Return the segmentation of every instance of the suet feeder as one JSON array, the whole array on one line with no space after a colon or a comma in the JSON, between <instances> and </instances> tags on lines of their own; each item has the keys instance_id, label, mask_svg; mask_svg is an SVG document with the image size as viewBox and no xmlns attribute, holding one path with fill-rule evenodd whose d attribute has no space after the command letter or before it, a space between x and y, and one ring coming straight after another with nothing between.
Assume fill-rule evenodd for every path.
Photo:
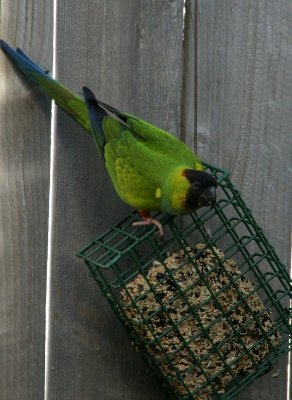
<instances>
[{"instance_id":1,"label":"suet feeder","mask_svg":"<svg viewBox=\"0 0 292 400\"><path fill-rule=\"evenodd\" d=\"M291 280L284 265L280 261L271 245L242 199L239 191L235 189L229 178L229 174L223 170L207 165L207 169L218 181L218 201L213 209L201 209L191 215L178 218L162 215L157 215L165 230L165 236L161 241L156 234L156 227L133 227L132 223L140 217L135 213L81 249L76 255L84 259L92 276L129 334L136 348L143 354L151 368L162 381L172 398L181 400L230 399L243 388L259 376L269 371L274 363L291 349L291 325L292 311L290 305L292 289Z\"/></svg>"}]
</instances>

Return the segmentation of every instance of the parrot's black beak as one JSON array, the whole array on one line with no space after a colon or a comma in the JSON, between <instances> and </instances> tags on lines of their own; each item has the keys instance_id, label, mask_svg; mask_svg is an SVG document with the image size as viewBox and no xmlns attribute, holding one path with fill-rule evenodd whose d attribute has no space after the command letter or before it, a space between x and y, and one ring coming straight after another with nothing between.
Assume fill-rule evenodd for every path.
<instances>
[{"instance_id":1,"label":"parrot's black beak","mask_svg":"<svg viewBox=\"0 0 292 400\"><path fill-rule=\"evenodd\" d=\"M209 186L211 187L207 188L206 192L206 196L208 201L212 208L215 206L216 202L216 187L214 186Z\"/></svg>"},{"instance_id":2,"label":"parrot's black beak","mask_svg":"<svg viewBox=\"0 0 292 400\"><path fill-rule=\"evenodd\" d=\"M202 195L205 207L206 206L211 206L212 209L215 206L216 202L216 187L212 185L209 185L204 191Z\"/></svg>"}]
</instances>

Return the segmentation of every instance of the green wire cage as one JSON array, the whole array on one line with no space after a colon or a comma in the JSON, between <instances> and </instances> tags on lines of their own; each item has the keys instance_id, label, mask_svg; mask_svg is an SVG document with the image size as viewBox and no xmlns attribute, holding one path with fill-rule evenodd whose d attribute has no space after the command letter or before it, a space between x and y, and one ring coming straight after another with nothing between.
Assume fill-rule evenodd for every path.
<instances>
[{"instance_id":1,"label":"green wire cage","mask_svg":"<svg viewBox=\"0 0 292 400\"><path fill-rule=\"evenodd\" d=\"M177 218L158 214L156 218L164 225L165 237L161 240L156 236L156 227L135 227L131 224L140 217L135 213L131 215L79 251L77 255L84 259L93 277L127 331L136 347L143 354L151 368L161 380L172 398L181 400L230 399L244 387L257 377L269 371L274 363L291 349L291 280L286 270L242 199L239 191L234 188L226 171L207 165L208 170L218 181L218 200L214 209L202 209L189 216Z\"/></svg>"}]
</instances>

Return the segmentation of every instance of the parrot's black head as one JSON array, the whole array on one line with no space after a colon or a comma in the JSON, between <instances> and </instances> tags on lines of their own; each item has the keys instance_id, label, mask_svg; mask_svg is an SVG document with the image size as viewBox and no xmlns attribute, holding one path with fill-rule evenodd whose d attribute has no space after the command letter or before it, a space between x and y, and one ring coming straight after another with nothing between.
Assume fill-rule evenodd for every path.
<instances>
[{"instance_id":1,"label":"parrot's black head","mask_svg":"<svg viewBox=\"0 0 292 400\"><path fill-rule=\"evenodd\" d=\"M184 169L184 175L190 183L190 187L188 191L186 196L185 205L186 209L193 211L201 207L208 206L214 206L216 202L216 194L217 182L215 178L209 174L203 171L194 170L190 169Z\"/></svg>"}]
</instances>

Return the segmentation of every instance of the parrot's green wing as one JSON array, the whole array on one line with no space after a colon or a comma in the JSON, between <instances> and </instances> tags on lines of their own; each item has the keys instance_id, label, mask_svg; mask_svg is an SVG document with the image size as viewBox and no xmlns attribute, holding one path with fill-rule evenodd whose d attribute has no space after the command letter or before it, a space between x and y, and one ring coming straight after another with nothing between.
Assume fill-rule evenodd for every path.
<instances>
[{"instance_id":1,"label":"parrot's green wing","mask_svg":"<svg viewBox=\"0 0 292 400\"><path fill-rule=\"evenodd\" d=\"M152 181L148 181L138 169L135 164L136 159L135 155L137 140L133 137L133 133L128 130L129 128L123 120L119 120L108 115L105 111L105 107L101 106L90 89L84 86L83 91L84 98L87 106L90 119L90 127L92 136L98 149L104 157L107 169L111 177L114 186L117 192L124 201L136 208L149 208L154 209L158 207L155 200L155 186Z\"/></svg>"},{"instance_id":2,"label":"parrot's green wing","mask_svg":"<svg viewBox=\"0 0 292 400\"><path fill-rule=\"evenodd\" d=\"M105 158L106 166L111 177L115 188L122 199L129 204L138 209L160 209L160 201L159 190L160 184L159 177L152 171L162 165L159 159L154 160L148 150L134 138L132 133L128 131L124 131L118 139L113 139L108 142L105 147ZM145 173L145 165L150 165L149 161L152 161L151 170L149 173ZM144 166L142 169L139 161L144 161Z\"/></svg>"}]
</instances>

